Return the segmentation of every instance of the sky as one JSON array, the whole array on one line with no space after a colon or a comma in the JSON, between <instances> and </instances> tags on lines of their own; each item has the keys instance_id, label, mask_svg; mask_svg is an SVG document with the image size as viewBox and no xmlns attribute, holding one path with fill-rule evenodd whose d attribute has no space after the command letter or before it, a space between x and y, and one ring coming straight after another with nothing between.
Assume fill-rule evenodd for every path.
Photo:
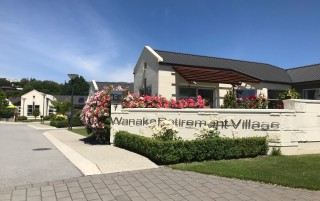
<instances>
[{"instance_id":1,"label":"sky","mask_svg":"<svg viewBox=\"0 0 320 201\"><path fill-rule=\"evenodd\" d=\"M72 73L81 75L88 81L120 81L133 82L133 69L143 49L147 45L154 49L257 62L268 63L285 69L295 67L320 63L320 1L316 0L223 0L85 0L0 0L0 77L17 79L26 78L35 78L39 80L50 80L60 83L70 80L67 74Z\"/></svg>"}]
</instances>

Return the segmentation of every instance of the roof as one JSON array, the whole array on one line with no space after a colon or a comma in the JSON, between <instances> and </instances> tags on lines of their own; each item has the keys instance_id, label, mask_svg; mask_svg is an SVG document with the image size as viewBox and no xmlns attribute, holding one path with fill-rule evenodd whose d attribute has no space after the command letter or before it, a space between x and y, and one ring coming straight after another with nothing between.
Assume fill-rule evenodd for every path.
<instances>
[{"instance_id":1,"label":"roof","mask_svg":"<svg viewBox=\"0 0 320 201\"><path fill-rule=\"evenodd\" d=\"M205 56L189 54L157 50L154 51L161 56L164 60L159 64L167 64L175 66L185 66L201 68L206 67L208 68L219 69L234 71L260 80L261 81L269 82L288 83L293 83L287 71L283 69L269 64L263 63L254 62L237 60L221 58Z\"/></svg>"},{"instance_id":2,"label":"roof","mask_svg":"<svg viewBox=\"0 0 320 201\"><path fill-rule=\"evenodd\" d=\"M89 96L75 95L74 94L74 98L73 101L74 105L82 105L84 106L86 101L88 97ZM71 96L69 95L56 95L54 96L57 100L62 101L71 100Z\"/></svg>"},{"instance_id":3,"label":"roof","mask_svg":"<svg viewBox=\"0 0 320 201\"><path fill-rule=\"evenodd\" d=\"M20 105L21 101L21 98L19 97L9 97L8 100L14 105Z\"/></svg>"},{"instance_id":4,"label":"roof","mask_svg":"<svg viewBox=\"0 0 320 201\"><path fill-rule=\"evenodd\" d=\"M310 82L315 81L319 81L320 79L320 64L313 64L315 65L311 65L299 67L288 69L287 71L293 82L293 83Z\"/></svg>"},{"instance_id":5,"label":"roof","mask_svg":"<svg viewBox=\"0 0 320 201\"><path fill-rule=\"evenodd\" d=\"M103 87L111 85L118 87L116 86L120 86L125 89L126 88L128 87L129 89L129 91L133 92L134 90L134 83L122 82L97 82L96 80L97 87L98 85L98 90L102 90L103 88Z\"/></svg>"}]
</instances>

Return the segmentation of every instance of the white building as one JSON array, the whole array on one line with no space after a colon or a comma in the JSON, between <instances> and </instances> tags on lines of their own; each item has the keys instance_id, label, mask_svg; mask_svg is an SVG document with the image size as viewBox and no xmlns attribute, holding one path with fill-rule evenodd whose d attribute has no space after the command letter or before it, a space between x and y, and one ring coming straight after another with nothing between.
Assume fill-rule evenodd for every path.
<instances>
[{"instance_id":1,"label":"white building","mask_svg":"<svg viewBox=\"0 0 320 201\"><path fill-rule=\"evenodd\" d=\"M304 99L320 99L320 64L289 69L283 69L269 64L220 58L196 55L165 51L158 50L154 50L147 45L143 50L134 69L134 93L141 95L145 94L150 95L161 95L167 98L182 98L193 97L200 95L206 99L212 107L218 107L223 104L223 99L228 90L235 90L238 97L262 94L270 99L277 99L277 94L291 87L295 88L302 94Z\"/></svg>"},{"instance_id":2,"label":"white building","mask_svg":"<svg viewBox=\"0 0 320 201\"><path fill-rule=\"evenodd\" d=\"M40 115L46 116L52 114L53 114L54 111L52 107L51 101L56 99L51 95L42 93L36 90L33 90L21 96L21 105L20 116L28 116L26 117L31 118L33 117L32 113L35 109L39 109L40 113Z\"/></svg>"}]
</instances>

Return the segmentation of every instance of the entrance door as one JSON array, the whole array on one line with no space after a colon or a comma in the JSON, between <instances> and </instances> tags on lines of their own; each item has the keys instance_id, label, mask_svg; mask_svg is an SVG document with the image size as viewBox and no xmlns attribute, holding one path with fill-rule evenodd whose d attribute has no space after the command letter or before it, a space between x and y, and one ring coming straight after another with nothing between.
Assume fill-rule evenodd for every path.
<instances>
[{"instance_id":1,"label":"entrance door","mask_svg":"<svg viewBox=\"0 0 320 201\"><path fill-rule=\"evenodd\" d=\"M198 95L199 95L206 100L206 103L212 108L216 107L216 103L215 92L214 94L215 90L213 89L198 89Z\"/></svg>"}]
</instances>

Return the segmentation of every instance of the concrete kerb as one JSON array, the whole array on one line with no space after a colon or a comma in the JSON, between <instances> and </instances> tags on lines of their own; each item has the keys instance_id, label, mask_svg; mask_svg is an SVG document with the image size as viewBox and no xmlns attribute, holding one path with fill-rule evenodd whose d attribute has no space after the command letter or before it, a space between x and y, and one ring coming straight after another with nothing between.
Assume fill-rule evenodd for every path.
<instances>
[{"instance_id":1,"label":"concrete kerb","mask_svg":"<svg viewBox=\"0 0 320 201\"><path fill-rule=\"evenodd\" d=\"M116 147L112 145L95 145L85 144L83 141L83 136L74 133L70 131L58 129L47 131L43 134L85 175L91 175L105 173L113 173L118 172L139 170L157 168L159 167L147 158L138 154Z\"/></svg>"},{"instance_id":2,"label":"concrete kerb","mask_svg":"<svg viewBox=\"0 0 320 201\"><path fill-rule=\"evenodd\" d=\"M53 136L48 132L44 132L43 135L53 144L80 170L84 175L91 175L100 174L102 173L95 163L92 162L88 159L82 155L63 143Z\"/></svg>"}]
</instances>

